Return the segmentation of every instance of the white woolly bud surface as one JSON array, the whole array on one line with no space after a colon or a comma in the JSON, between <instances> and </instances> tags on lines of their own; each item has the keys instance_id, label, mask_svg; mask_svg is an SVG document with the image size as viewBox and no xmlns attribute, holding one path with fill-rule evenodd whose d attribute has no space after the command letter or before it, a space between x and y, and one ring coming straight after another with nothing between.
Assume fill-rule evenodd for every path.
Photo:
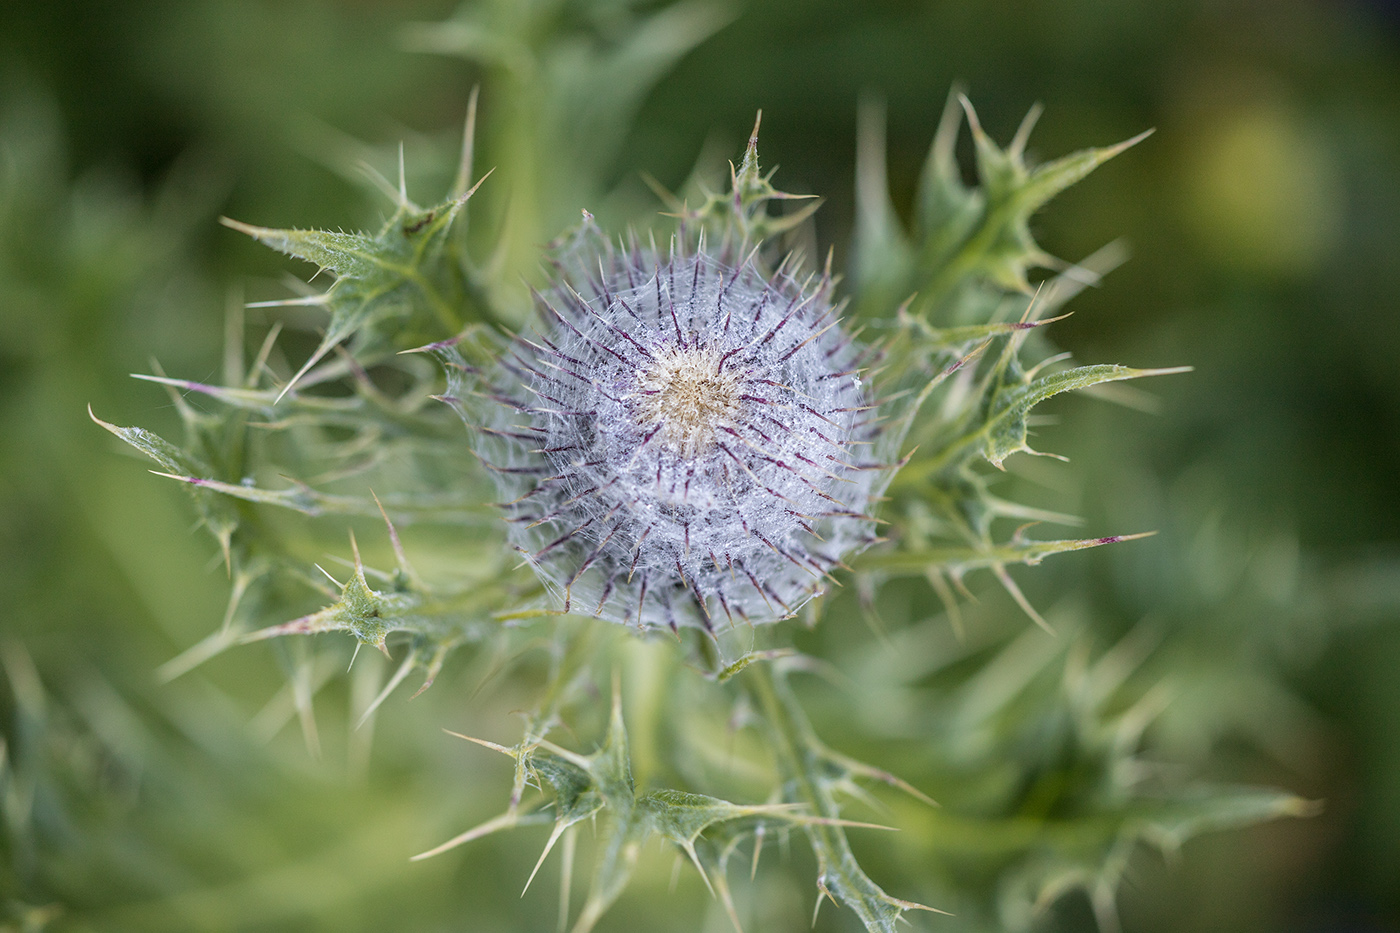
<instances>
[{"instance_id":1,"label":"white woolly bud surface","mask_svg":"<svg viewBox=\"0 0 1400 933\"><path fill-rule=\"evenodd\" d=\"M870 462L877 418L860 375L865 351L845 332L829 299L830 280L800 283L786 272L765 277L751 261L730 269L702 253L661 259L648 251L610 254L592 275L564 272L556 287L539 297L540 329L515 341L503 358L490 395L500 407L480 433L480 453L498 479L513 540L548 585L561 591L565 607L648 628L772 621L790 615L820 591L843 556L873 540L867 506L885 466Z\"/></svg>"}]
</instances>

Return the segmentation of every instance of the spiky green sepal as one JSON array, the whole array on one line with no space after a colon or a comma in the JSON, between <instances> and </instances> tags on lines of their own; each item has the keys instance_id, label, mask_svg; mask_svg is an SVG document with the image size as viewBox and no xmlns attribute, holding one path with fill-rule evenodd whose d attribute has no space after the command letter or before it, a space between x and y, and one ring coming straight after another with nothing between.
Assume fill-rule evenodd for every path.
<instances>
[{"instance_id":1,"label":"spiky green sepal","mask_svg":"<svg viewBox=\"0 0 1400 933\"><path fill-rule=\"evenodd\" d=\"M1114 249L1068 268L1043 250L1030 234L1030 217L1056 195L1147 135L1142 134L1118 145L1085 150L1042 165L1027 165L1024 151L1040 109L1030 112L1008 147L1002 148L985 135L967 99L955 91L949 99L922 174L909 230L902 225L886 189L882 121L870 106L863 115L857 186L857 216L852 307L876 331L885 331L881 377L893 402L884 411L894 424L884 443L883 455L902 464L890 488L893 501L883 516L892 522L896 548L909 557L885 553L862 560L868 593L882 577L877 568L918 567L951 610L956 611L954 591L970 568L989 567L1032 618L1043 622L1005 570L1008 563L1034 563L1042 553L1087 546L1087 542L1028 542L1019 527L1011 540L998 536L996 520L1072 522L1076 519L1019 505L992 495L982 462L1000 470L1015 453L1039 454L1030 445L1032 410L1054 396L1117 381L1181 372L1188 368L1142 369L1109 364L1066 366L1050 349L1043 332L1063 305L1115 263ZM956 159L956 140L964 117L972 131L978 185L966 185ZM1032 288L1028 274L1039 267L1065 270ZM1095 545L1130 540L1139 534L1087 538Z\"/></svg>"},{"instance_id":2,"label":"spiky green sepal","mask_svg":"<svg viewBox=\"0 0 1400 933\"><path fill-rule=\"evenodd\" d=\"M263 228L224 218L225 225L244 233L281 252L316 264L321 272L333 273L336 281L323 293L285 303L323 307L330 317L320 344L283 389L287 391L335 347L353 336L359 343L356 352L361 359L414 346L436 336L456 333L468 320L492 320L480 271L473 268L465 255L455 248L463 239L453 228L467 201L475 191L476 187L431 208L418 207L399 189L396 209L377 234Z\"/></svg>"}]
</instances>

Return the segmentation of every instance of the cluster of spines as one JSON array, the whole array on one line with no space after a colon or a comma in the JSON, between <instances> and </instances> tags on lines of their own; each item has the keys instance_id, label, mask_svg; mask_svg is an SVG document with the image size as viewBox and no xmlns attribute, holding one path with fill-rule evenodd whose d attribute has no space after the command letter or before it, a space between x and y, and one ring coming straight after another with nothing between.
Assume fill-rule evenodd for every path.
<instances>
[{"instance_id":1,"label":"cluster of spines","mask_svg":"<svg viewBox=\"0 0 1400 933\"><path fill-rule=\"evenodd\" d=\"M489 373L455 359L453 369L479 380L466 388L487 403L474 418L460 391L450 397L481 432L480 454L504 493L513 542L545 580L560 588L566 612L577 602L593 614L650 628L761 622L790 616L825 585L845 555L874 541L869 503L890 465L859 460L880 429L878 413L861 379L875 355L842 328L828 270L797 279L791 256L765 277L751 252L732 267L708 256L700 239L691 250L678 235L665 258L632 242L615 249L586 220L582 234L555 256L557 286L535 296L542 323L538 333L516 337ZM659 366L663 353L701 353L716 361L715 375L730 378L737 408L733 419L719 419L707 444L668 444L664 423L640 418L638 373ZM807 368L801 386L775 377L800 363ZM646 488L638 481L642 458L648 458ZM598 438L600 430L621 433L621 438ZM733 514L716 507L729 496Z\"/></svg>"}]
</instances>

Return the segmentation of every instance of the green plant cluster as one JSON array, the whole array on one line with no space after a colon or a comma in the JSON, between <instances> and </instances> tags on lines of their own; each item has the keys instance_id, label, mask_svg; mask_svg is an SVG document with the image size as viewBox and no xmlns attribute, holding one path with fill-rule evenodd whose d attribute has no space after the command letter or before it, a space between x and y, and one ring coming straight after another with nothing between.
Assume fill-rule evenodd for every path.
<instances>
[{"instance_id":1,"label":"green plant cluster","mask_svg":"<svg viewBox=\"0 0 1400 933\"><path fill-rule=\"evenodd\" d=\"M718 683L702 704L665 696L656 729L687 756L716 757L720 750L695 751L698 715L729 722L741 707L769 755L753 755L746 766L766 778L747 804L714 797L681 761L660 761L646 786L634 781L619 686L596 752L585 754L556 744L560 729L574 731L616 661L616 638L558 614L526 569L508 567L509 551L489 518L490 496L459 427L433 396L439 374L417 350L449 338L489 355L492 329L525 316L497 279L508 262L475 259L466 220L474 194L475 99L456 184L446 201L425 209L410 201L405 185L378 180L395 209L375 235L227 224L334 277L331 287L279 302L325 313L324 336L295 372L279 368L276 327L224 386L152 375L168 389L187 433L181 446L143 430L99 423L159 463L159 473L187 485L202 522L218 542L234 588L224 627L166 670L172 675L230 645L279 636L340 632L402 660L364 717L414 668L424 670L426 688L455 649L495 650L512 658L536 649L556 658L516 747L488 744L515 760L514 790L505 813L437 850L526 822L553 824L545 855L580 822L597 818L595 865L587 897L572 930L589 931L625 888L649 837L657 834L683 851L741 927L726 877L741 844L757 852L765 834L804 836L816 859L818 897L850 909L869 930L890 930L915 903L889 895L864 872L847 839L846 801L872 780L913 788L879 769L825 748L787 680L804 665L786 632L739 627L680 645L680 666L666 682L691 692L687 679L707 676ZM1031 238L1028 220L1047 200L1138 140L1029 168L1023 156L1034 113L1005 150L986 137L965 99L953 98L934 142L910 234L898 228L881 183L882 165L866 162L851 315L879 341L884 453L900 461L885 519L887 542L854 559L853 587L869 600L894 576L923 576L955 615L965 574L988 567L1035 621L1050 629L1008 574L1007 564L1036 564L1051 554L1125 540L1124 536L1038 541L1019 531L1004 539L997 519L1057 519L994 496L978 467L1025 451L1034 406L1060 393L1156 373L1117 365L1066 366L1053 355L1025 363L1026 342L1095 270L1071 265L1034 291L1027 273L1056 263ZM1032 836L1004 847L991 915L1008 929L1029 929L1038 909L1076 886L1089 892L1101 924L1113 925L1113 898L1128 852L1141 840L1172 848L1200 829L1240 825L1304 809L1287 793L1144 781L1141 736L1158 707L1152 689L1123 686L1130 671L1110 652L1069 683L1066 760L1002 800L1002 821L1065 819L1074 841L1060 849ZM681 235L737 252L782 257L780 237L806 218L770 216L768 202L789 200L758 167L757 127L727 190L705 196L694 211L680 201ZM340 572L306 566L294 542L297 528L262 517L270 505L312 516L382 514L396 565L379 572L366 567L352 538L353 560ZM478 558L442 582L416 573L398 539L398 525L442 526L478 540ZM959 743L978 744L978 731L1019 733L1056 700L1012 690L960 726ZM1018 640L985 663L999 693L1036 681L1051 658ZM262 593L298 579L327 594L331 604L289 621L264 624L277 601ZM978 185L964 185L952 153L964 108L976 144ZM973 756L977 767L998 770L999 748ZM1064 784L1045 799L1041 779Z\"/></svg>"},{"instance_id":2,"label":"green plant cluster","mask_svg":"<svg viewBox=\"0 0 1400 933\"><path fill-rule=\"evenodd\" d=\"M1394 613L1393 578L1383 564L1330 567L1300 552L1289 529L1250 533L1203 506L1198 487L1151 488L1152 455L1114 437L1112 401L1151 402L1122 381L1177 371L1074 363L1050 342L1070 302L1122 261L1116 244L1073 264L1050 256L1031 234L1046 203L1140 139L1043 162L1029 156L1036 109L1002 147L959 93L951 94L912 193L886 178L882 106L867 100L860 113L853 238L844 277L814 234L817 202L778 191L753 139L725 174L709 157L657 213L609 176L654 83L738 14L702 4L470 3L453 19L408 30L409 46L470 61L484 89L471 97L460 160L435 159L420 139L394 153L318 137L319 156L388 199L387 219L372 233L225 224L315 269L227 306L220 375L178 379L155 364L136 389L115 393L118 361L154 353L181 376L215 356L209 284L191 280L188 245L209 209L178 175L147 201L105 178L69 186L43 106L6 109L0 285L31 327L6 327L6 372L44 376L4 411L6 482L62 507L15 524L7 566L44 568L41 532L90 526L106 548L69 561L94 570L90 589L36 582L6 604L99 618L112 591L167 620L155 646L92 626L91 654L112 658L109 670L62 668L64 629L4 638L0 930L175 929L370 929L422 920L478 928L655 929L894 929L900 919L941 931L1116 929L1118 895L1145 847L1171 855L1199 834L1317 812L1317 806L1218 766L1221 745L1240 738L1296 765L1296 736L1317 723L1288 680L1325 653L1340 617L1359 630ZM568 230L583 207L614 235L682 239L833 274L849 328L879 353L868 374L881 401L883 459L900 465L876 510L882 541L849 559L827 594L786 623L649 639L562 608L506 545L492 485L459 418L443 401L442 343L485 363L529 320L549 238ZM181 534L190 511L128 463L84 467L93 425L76 417L91 400L91 418L184 488L229 596L223 608L179 599L175 577L204 562ZM1047 505L1033 443L1072 452L1085 501ZM136 688L107 673L173 643L185 650ZM1193 549L1152 564L1130 540L1156 527ZM408 196L420 175L446 180L447 197L425 208ZM133 542L131 511L160 517L165 537ZM225 689L233 681L272 700L251 715ZM558 907L538 889L548 858L561 870ZM213 620L202 641L169 619ZM1115 544L1029 572L1048 555ZM305 749L278 744L287 726L299 726ZM1055 600L1047 578L1083 583ZM530 886L523 904L500 891Z\"/></svg>"}]
</instances>

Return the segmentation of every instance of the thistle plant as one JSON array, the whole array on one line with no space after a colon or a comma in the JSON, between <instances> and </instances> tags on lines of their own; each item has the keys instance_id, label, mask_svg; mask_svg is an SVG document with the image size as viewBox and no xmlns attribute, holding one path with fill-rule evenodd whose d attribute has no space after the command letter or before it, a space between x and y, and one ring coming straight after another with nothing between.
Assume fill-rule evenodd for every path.
<instances>
[{"instance_id":1,"label":"thistle plant","mask_svg":"<svg viewBox=\"0 0 1400 933\"><path fill-rule=\"evenodd\" d=\"M233 584L224 626L164 668L174 678L236 643L341 632L396 659L397 670L359 713L362 724L416 670L425 689L461 653L537 690L519 743L469 740L509 757L513 777L504 812L421 856L527 824L551 827L539 864L562 842L561 923L586 933L624 892L653 835L677 849L742 929L742 900L729 885L733 860L757 867L767 839L803 838L814 856L816 897L846 909L867 930L887 931L919 903L888 893L864 870L847 833L880 830L861 817L873 784L905 793L924 808L934 785L960 812L927 811L930 866L964 886L924 883L917 864L899 881L957 911L942 929L1032 929L1067 890L1087 891L1103 928L1114 925L1113 895L1128 854L1142 840L1170 848L1195 832L1301 811L1295 797L1271 791L1196 787L1146 766L1144 743L1162 694L1138 678L1133 646L1103 653L1075 637L1075 619L1052 625L1022 593L1007 568L1140 535L1032 539L1030 524L1070 520L995 495L991 478L1028 445L1036 406L1061 393L1175 371L1066 363L1044 335L1066 301L1113 265L1111 251L1072 265L1051 258L1030 235L1030 217L1052 198L1143 137L1032 166L1025 155L1034 112L1004 149L984 134L968 101L955 93L942 115L908 230L889 203L875 111L862 121L857 238L849 277L791 245L816 205L779 190L759 163L758 124L724 185L667 196L668 219L608 232L589 214L535 259L547 268L526 297L505 276L526 264L514 233L482 248L477 198L511 170L477 178L475 95L455 183L445 200L425 208L379 177L394 209L376 234L227 225L333 276L333 285L253 306L321 312L324 331L299 361L286 354L279 322L244 357L243 311L236 312L223 385L155 375L185 424L182 443L92 417L186 487ZM930 621L868 636L866 648L835 666L858 685L856 718L874 743L928 679L975 655L973 673L938 696L951 740L925 729L910 775L860 761L822 740L842 715L800 678L832 663L796 649L806 628L877 618L890 582L904 577ZM1023 632L966 603L968 574L987 569L1032 620L1061 633ZM581 822L594 827L592 881L576 916L568 893ZM322 568L310 539L337 519L339 567ZM964 121L972 133L978 184L966 185L954 153ZM959 862L958 833L987 832L982 857ZM1063 743L1024 755L1023 739L1041 733ZM1043 836L1005 829L1040 820ZM301 514L305 525L272 516L279 509ZM296 697L309 718L311 689Z\"/></svg>"}]
</instances>

